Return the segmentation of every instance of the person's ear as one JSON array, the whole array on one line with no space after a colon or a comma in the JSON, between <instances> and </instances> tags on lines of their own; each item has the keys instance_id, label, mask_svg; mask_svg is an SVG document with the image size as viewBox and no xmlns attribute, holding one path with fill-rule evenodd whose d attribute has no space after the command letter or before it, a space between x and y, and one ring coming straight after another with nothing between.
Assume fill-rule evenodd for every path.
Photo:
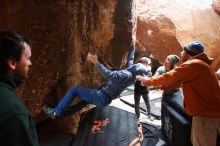
<instances>
[{"instance_id":1,"label":"person's ear","mask_svg":"<svg viewBox=\"0 0 220 146\"><path fill-rule=\"evenodd\" d=\"M8 59L8 62L7 60L8 65L11 70L15 70L16 64L16 63L15 59Z\"/></svg>"}]
</instances>

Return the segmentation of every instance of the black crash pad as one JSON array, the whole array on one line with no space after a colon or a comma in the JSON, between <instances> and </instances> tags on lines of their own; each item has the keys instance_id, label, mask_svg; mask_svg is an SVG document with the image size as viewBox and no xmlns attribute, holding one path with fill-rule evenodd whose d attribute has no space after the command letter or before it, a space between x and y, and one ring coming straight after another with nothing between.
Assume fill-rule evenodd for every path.
<instances>
[{"instance_id":1,"label":"black crash pad","mask_svg":"<svg viewBox=\"0 0 220 146\"><path fill-rule=\"evenodd\" d=\"M79 128L77 133L74 139L72 146L129 146L129 144L134 143L130 146L133 146L139 143L137 125L137 119L135 114L127 112L117 108L109 106L101 108L95 108L86 113L85 118L80 121Z\"/></svg>"},{"instance_id":2,"label":"black crash pad","mask_svg":"<svg viewBox=\"0 0 220 146\"><path fill-rule=\"evenodd\" d=\"M46 139L40 141L40 146L71 146L73 139L73 134L66 132L59 132L61 133L56 133L51 135Z\"/></svg>"},{"instance_id":3,"label":"black crash pad","mask_svg":"<svg viewBox=\"0 0 220 146\"><path fill-rule=\"evenodd\" d=\"M144 139L141 144L141 146L167 146L165 142L164 138L159 127L149 123L141 123L142 125L142 130L144 138Z\"/></svg>"}]
</instances>

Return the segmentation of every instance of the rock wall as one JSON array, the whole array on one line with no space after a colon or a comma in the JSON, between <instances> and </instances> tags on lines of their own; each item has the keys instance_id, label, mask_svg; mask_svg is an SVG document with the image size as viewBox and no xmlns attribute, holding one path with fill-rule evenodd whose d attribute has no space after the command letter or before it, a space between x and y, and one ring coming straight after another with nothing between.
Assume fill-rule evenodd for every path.
<instances>
[{"instance_id":1,"label":"rock wall","mask_svg":"<svg viewBox=\"0 0 220 146\"><path fill-rule=\"evenodd\" d=\"M30 74L30 78L26 81L25 85L20 88L18 92L24 102L28 107L37 123L44 121L47 118L41 113L43 104L56 105L59 100L71 86L91 87L95 88L99 86L103 83L103 79L92 64L86 61L87 52L97 53L101 62L112 68L118 68L122 61L122 57L129 50L131 39L131 29L133 24L131 22L131 9L133 4L132 0L96 0L88 1L76 0L72 1L58 0L53 1L45 0L29 0L13 1L2 0L0 7L0 30L12 30L28 37L32 40L32 65ZM53 122L52 127L54 130L63 129L69 129L73 128L74 133L77 128L77 124L80 115L76 114L71 118L66 118Z\"/></svg>"},{"instance_id":2,"label":"rock wall","mask_svg":"<svg viewBox=\"0 0 220 146\"><path fill-rule=\"evenodd\" d=\"M218 0L213 0L213 1L212 5L215 11L219 16L220 14L220 1Z\"/></svg>"},{"instance_id":3,"label":"rock wall","mask_svg":"<svg viewBox=\"0 0 220 146\"><path fill-rule=\"evenodd\" d=\"M111 69L119 68L127 60L125 56L130 46L132 30L135 30L132 17L133 0L96 0L88 1L76 0L72 1L58 0L51 1L47 0L27 0L13 1L2 0L0 7L0 30L12 30L28 37L32 40L32 65L30 73L30 77L21 88L18 89L18 92L24 102L28 107L37 123L41 123L47 119L45 115L41 113L43 104L56 105L59 100L71 86L91 87L94 88L98 87L105 82L92 64L86 61L87 52L97 53L99 60ZM217 13L216 6L212 9L212 0L202 0L198 1L184 0L171 0L167 1L155 0L136 0L138 17L137 22L137 34L138 46L137 53L148 56L162 63L168 54L179 54L183 45L188 42L193 40L197 40L204 43L209 56L215 58L213 67L218 68L220 65L220 34L220 17ZM76 131L78 122L80 117L78 113L69 118L63 118L53 121L45 121L46 125L50 125L52 131L62 129ZM213 4L219 1L213 1Z\"/></svg>"},{"instance_id":4,"label":"rock wall","mask_svg":"<svg viewBox=\"0 0 220 146\"><path fill-rule=\"evenodd\" d=\"M167 55L174 53L178 55L181 51L181 46L182 46L191 41L196 40L203 42L206 47L206 51L211 58L212 56L215 60L213 66L216 70L220 65L220 28L220 16L216 13L212 7L212 0L202 0L198 1L184 0L185 1L177 0L162 1L158 0L150 0L146 1L142 0L137 0L138 9L137 34L137 40L144 46L138 49L146 54L146 55L151 56L155 59L163 62Z\"/></svg>"}]
</instances>

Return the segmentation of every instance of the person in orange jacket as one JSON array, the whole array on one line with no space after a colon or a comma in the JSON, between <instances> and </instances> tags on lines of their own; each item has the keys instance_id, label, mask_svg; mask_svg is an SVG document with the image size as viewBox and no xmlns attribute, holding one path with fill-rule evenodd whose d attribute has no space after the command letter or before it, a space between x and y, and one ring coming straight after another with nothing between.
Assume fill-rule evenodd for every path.
<instances>
[{"instance_id":1,"label":"person in orange jacket","mask_svg":"<svg viewBox=\"0 0 220 146\"><path fill-rule=\"evenodd\" d=\"M140 81L144 85L152 86L156 86L165 89L170 89L178 87L182 87L184 96L184 102L185 110L189 115L193 116L192 125L192 130L191 135L193 146L216 146L217 135L220 134L220 87L218 81L217 76L215 72L211 67L212 59L208 57L204 50L204 45L200 42L194 41L185 45L181 53L181 58L182 64L177 68L157 77L149 78L137 75L136 79Z\"/></svg>"}]
</instances>

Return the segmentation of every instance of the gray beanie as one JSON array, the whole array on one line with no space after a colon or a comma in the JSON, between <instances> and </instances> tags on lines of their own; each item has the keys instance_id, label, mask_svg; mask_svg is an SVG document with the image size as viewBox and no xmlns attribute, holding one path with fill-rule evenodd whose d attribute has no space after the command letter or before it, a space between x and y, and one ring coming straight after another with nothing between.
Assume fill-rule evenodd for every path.
<instances>
[{"instance_id":1,"label":"gray beanie","mask_svg":"<svg viewBox=\"0 0 220 146\"><path fill-rule=\"evenodd\" d=\"M180 60L180 58L176 55L170 55L167 57L169 61L170 61L172 65L176 65Z\"/></svg>"},{"instance_id":2,"label":"gray beanie","mask_svg":"<svg viewBox=\"0 0 220 146\"><path fill-rule=\"evenodd\" d=\"M189 43L184 46L183 49L185 52L191 56L193 56L203 53L205 49L203 44L201 42L197 41L193 41Z\"/></svg>"}]
</instances>

